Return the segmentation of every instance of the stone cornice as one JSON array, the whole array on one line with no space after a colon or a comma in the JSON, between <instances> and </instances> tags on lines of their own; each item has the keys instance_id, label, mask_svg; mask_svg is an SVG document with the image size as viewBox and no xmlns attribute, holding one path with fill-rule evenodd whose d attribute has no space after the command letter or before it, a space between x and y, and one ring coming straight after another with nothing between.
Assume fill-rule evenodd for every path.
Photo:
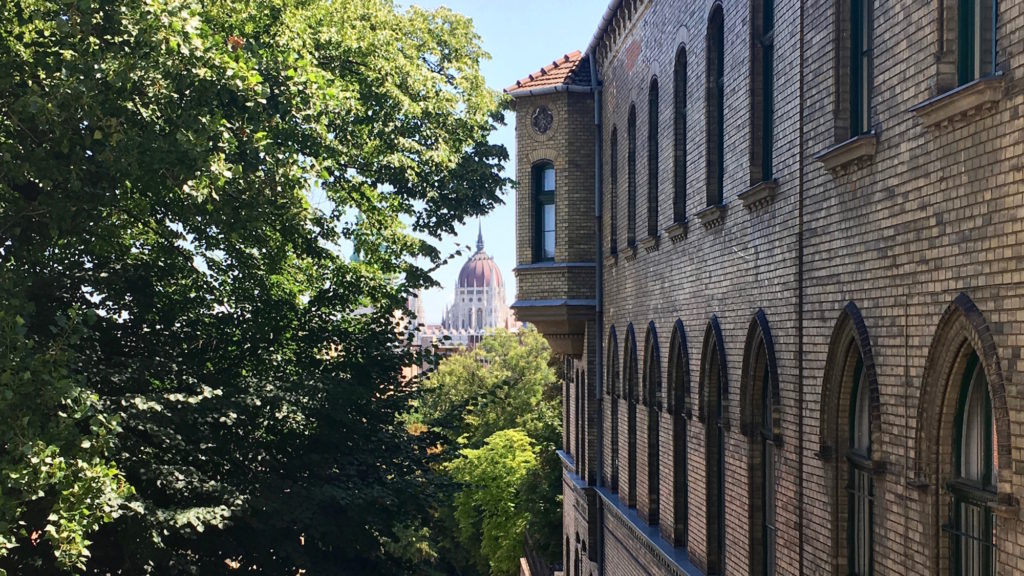
<instances>
[{"instance_id":1,"label":"stone cornice","mask_svg":"<svg viewBox=\"0 0 1024 576\"><path fill-rule=\"evenodd\" d=\"M916 114L925 128L939 129L970 121L972 118L981 116L991 112L1002 97L1004 85L1004 77L1001 72L981 78L934 97L909 109Z\"/></svg>"}]
</instances>

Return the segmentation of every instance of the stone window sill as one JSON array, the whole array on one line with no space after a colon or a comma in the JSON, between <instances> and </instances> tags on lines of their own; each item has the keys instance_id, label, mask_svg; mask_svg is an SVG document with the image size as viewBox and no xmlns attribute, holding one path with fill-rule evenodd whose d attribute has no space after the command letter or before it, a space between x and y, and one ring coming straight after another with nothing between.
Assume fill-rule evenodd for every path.
<instances>
[{"instance_id":1,"label":"stone window sill","mask_svg":"<svg viewBox=\"0 0 1024 576\"><path fill-rule=\"evenodd\" d=\"M673 244L675 244L685 239L688 231L688 224L685 220L680 222L675 222L667 227L664 232L669 238Z\"/></svg>"},{"instance_id":2,"label":"stone window sill","mask_svg":"<svg viewBox=\"0 0 1024 576\"><path fill-rule=\"evenodd\" d=\"M725 204L719 204L706 207L695 214L697 218L706 229L711 229L723 224L727 210Z\"/></svg>"},{"instance_id":3,"label":"stone window sill","mask_svg":"<svg viewBox=\"0 0 1024 576\"><path fill-rule=\"evenodd\" d=\"M743 204L743 206L752 211L766 206L773 201L777 191L778 185L778 181L772 178L771 180L763 181L756 183L745 191L739 194L739 198Z\"/></svg>"},{"instance_id":4,"label":"stone window sill","mask_svg":"<svg viewBox=\"0 0 1024 576\"><path fill-rule=\"evenodd\" d=\"M877 148L877 135L873 132L856 136L829 148L815 156L815 160L821 163L829 172L849 172L869 163L874 156Z\"/></svg>"},{"instance_id":5,"label":"stone window sill","mask_svg":"<svg viewBox=\"0 0 1024 576\"><path fill-rule=\"evenodd\" d=\"M644 249L645 253L651 253L657 251L659 246L659 236L655 235L648 235L648 236L640 240L639 244L640 248Z\"/></svg>"},{"instance_id":6,"label":"stone window sill","mask_svg":"<svg viewBox=\"0 0 1024 576\"><path fill-rule=\"evenodd\" d=\"M917 115L925 128L938 128L950 126L957 123L966 122L992 111L1001 99L1004 86L1004 75L1000 72L979 79L932 98L909 109Z\"/></svg>"},{"instance_id":7,"label":"stone window sill","mask_svg":"<svg viewBox=\"0 0 1024 576\"><path fill-rule=\"evenodd\" d=\"M607 254L604 260L605 267L611 268L616 266L618 262L618 253Z\"/></svg>"}]
</instances>

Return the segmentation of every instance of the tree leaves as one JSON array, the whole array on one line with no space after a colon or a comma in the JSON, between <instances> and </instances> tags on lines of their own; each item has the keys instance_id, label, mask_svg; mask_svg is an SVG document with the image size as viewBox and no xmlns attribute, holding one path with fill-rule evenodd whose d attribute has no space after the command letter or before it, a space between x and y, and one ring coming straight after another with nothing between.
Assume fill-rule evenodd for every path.
<instances>
[{"instance_id":1,"label":"tree leaves","mask_svg":"<svg viewBox=\"0 0 1024 576\"><path fill-rule=\"evenodd\" d=\"M7 300L0 303L1 374L0 405L8 408L0 428L0 568L19 574L53 574L82 567L111 574L207 574L229 565L251 572L293 574L298 569L393 574L404 562L384 550L397 536L394 519L421 509L425 448L409 438L395 415L407 410L412 384L399 379L401 367L417 361L403 346L394 321L409 291L433 282L417 262L441 260L431 242L468 217L484 213L500 200L504 148L487 144L487 136L501 117L501 98L485 88L478 64L484 55L469 21L447 10L399 12L386 0L243 0L227 3L169 0L82 1L15 0L0 4L0 277ZM353 265L342 252L353 241L365 258Z\"/></svg>"}]
</instances>

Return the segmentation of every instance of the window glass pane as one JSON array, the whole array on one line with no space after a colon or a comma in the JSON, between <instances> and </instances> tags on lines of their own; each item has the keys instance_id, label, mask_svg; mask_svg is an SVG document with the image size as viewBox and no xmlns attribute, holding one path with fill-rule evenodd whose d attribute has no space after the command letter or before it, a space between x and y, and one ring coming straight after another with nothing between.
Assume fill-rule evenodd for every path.
<instances>
[{"instance_id":1,"label":"window glass pane","mask_svg":"<svg viewBox=\"0 0 1024 576\"><path fill-rule=\"evenodd\" d=\"M543 191L555 191L555 170L551 167L546 167L543 172Z\"/></svg>"}]
</instances>

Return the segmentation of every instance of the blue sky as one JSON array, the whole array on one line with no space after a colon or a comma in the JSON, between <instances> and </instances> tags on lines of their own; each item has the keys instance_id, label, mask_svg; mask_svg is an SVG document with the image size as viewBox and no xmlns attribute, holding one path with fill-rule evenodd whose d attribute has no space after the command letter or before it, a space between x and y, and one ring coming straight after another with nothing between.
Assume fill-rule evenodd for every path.
<instances>
[{"instance_id":1,"label":"blue sky","mask_svg":"<svg viewBox=\"0 0 1024 576\"><path fill-rule=\"evenodd\" d=\"M428 9L444 6L472 18L485 50L491 55L491 60L482 63L482 69L490 87L500 90L565 53L586 48L608 4L608 0L412 0L406 4L415 4ZM515 280L512 270L515 264L514 194L508 190L504 196L504 203L482 219L485 248L501 268L509 304L515 299ZM458 273L468 256L462 256L439 270L435 277L443 287L429 291L422 296L428 323L438 323L451 297ZM441 246L442 253L451 253L459 245L475 245L478 223L473 220L460 227L457 236L445 239ZM514 176L515 148L511 114L507 125L492 135L492 140L505 145L511 157L506 169L506 175Z\"/></svg>"}]
</instances>

